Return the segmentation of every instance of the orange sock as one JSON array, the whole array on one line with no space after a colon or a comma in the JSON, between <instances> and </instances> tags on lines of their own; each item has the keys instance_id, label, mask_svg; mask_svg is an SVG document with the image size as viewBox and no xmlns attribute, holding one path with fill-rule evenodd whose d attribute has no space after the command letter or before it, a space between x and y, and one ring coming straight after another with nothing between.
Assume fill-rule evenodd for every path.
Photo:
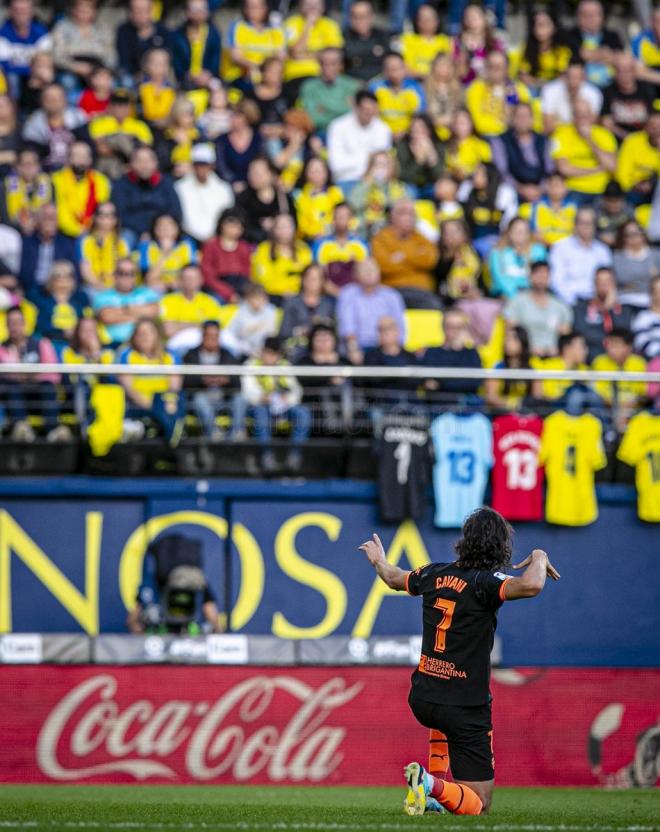
<instances>
[{"instance_id":1,"label":"orange sock","mask_svg":"<svg viewBox=\"0 0 660 832\"><path fill-rule=\"evenodd\" d=\"M437 799L441 804L445 808L450 812L459 815L480 815L483 804L477 793L465 785L441 780L434 777L431 795Z\"/></svg>"},{"instance_id":2,"label":"orange sock","mask_svg":"<svg viewBox=\"0 0 660 832\"><path fill-rule=\"evenodd\" d=\"M449 759L447 739L445 734L440 731L432 728L429 735L429 749L428 772L435 777L442 779L446 777L449 767Z\"/></svg>"}]
</instances>

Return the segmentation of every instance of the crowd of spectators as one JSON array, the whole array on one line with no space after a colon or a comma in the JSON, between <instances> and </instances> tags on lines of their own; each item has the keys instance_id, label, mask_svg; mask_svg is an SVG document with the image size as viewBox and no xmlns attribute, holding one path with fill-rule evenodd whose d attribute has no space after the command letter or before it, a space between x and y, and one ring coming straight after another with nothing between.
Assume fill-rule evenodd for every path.
<instances>
[{"instance_id":1,"label":"crowd of spectators","mask_svg":"<svg viewBox=\"0 0 660 832\"><path fill-rule=\"evenodd\" d=\"M568 368L639 370L660 368L660 12L639 4L642 28L634 38L609 27L600 0L579 0L572 22L542 8L531 15L521 44L506 31L505 3L475 4L452 0L447 11L428 3L391 4L390 30L380 26L370 0L345 0L339 23L320 0L303 0L284 18L264 0L243 0L240 10L216 14L208 0L190 0L167 11L153 0L130 0L121 23L93 0L76 0L60 11L35 10L32 0L9 0L0 39L0 362L62 363L62 374L3 375L0 409L1 430L26 441L35 436L29 408L40 409L49 439L69 438L58 417L67 363L284 365ZM148 416L172 443L179 440L187 400L211 440L227 436L215 418L222 408L231 411L229 438L242 438L249 415L257 440L267 444L272 420L287 419L293 436L291 467L298 465L298 447L310 433L310 404L322 410L328 423L345 425L341 376L316 381L274 376L188 378L126 375L114 379L124 392L125 437L140 436ZM504 409L536 402L565 402L566 383L487 383L457 380L381 384L381 403L444 397ZM645 386L602 383L583 398L596 408L617 404L617 427L636 406L659 392Z\"/></svg>"}]
</instances>

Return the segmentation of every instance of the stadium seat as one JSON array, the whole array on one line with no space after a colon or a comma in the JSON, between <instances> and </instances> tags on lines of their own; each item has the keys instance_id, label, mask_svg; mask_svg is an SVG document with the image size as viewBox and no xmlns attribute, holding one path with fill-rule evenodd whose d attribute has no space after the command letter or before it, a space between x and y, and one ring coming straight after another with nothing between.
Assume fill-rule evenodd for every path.
<instances>
[{"instance_id":1,"label":"stadium seat","mask_svg":"<svg viewBox=\"0 0 660 832\"><path fill-rule=\"evenodd\" d=\"M406 332L405 343L405 349L412 352L431 347L441 346L444 341L444 335L442 327L442 312L435 310L427 310L407 309L405 313Z\"/></svg>"}]
</instances>

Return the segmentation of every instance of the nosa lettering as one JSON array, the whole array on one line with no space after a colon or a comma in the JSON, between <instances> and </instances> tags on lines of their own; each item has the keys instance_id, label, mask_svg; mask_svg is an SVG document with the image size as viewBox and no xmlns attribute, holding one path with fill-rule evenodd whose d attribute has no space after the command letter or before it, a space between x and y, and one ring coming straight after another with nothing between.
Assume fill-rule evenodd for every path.
<instances>
[{"instance_id":1,"label":"nosa lettering","mask_svg":"<svg viewBox=\"0 0 660 832\"><path fill-rule=\"evenodd\" d=\"M360 681L350 685L340 677L329 678L315 687L289 675L253 676L234 685L215 699L171 699L157 703L145 698L131 700L111 673L91 676L71 689L53 707L40 729L36 750L37 765L45 777L58 781L73 781L111 775L138 780L157 779L207 781L224 776L242 783L260 774L271 781L314 782L326 780L339 765L343 757L341 746L347 729L327 724L333 712L357 697L363 686Z\"/></svg>"}]
</instances>

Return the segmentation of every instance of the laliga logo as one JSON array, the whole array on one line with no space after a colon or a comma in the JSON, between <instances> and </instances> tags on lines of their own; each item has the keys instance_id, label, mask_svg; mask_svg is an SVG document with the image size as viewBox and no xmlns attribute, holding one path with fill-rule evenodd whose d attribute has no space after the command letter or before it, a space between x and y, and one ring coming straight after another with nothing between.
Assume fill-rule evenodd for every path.
<instances>
[{"instance_id":1,"label":"laliga logo","mask_svg":"<svg viewBox=\"0 0 660 832\"><path fill-rule=\"evenodd\" d=\"M348 687L343 679L334 677L315 689L294 678L286 676L254 676L236 685L213 702L173 700L157 705L145 699L135 700L122 711L114 699L117 689L117 680L107 673L89 678L73 689L57 704L42 726L37 742L37 763L45 775L57 780L73 780L117 773L129 774L139 780L154 777L176 778L176 771L154 758L165 758L183 746L186 771L194 779L209 780L228 773L237 781L246 781L265 768L271 780L321 781L337 768L344 756L338 751L346 732L344 728L323 725L330 713L355 698L362 688L361 682ZM279 693L291 696L298 707L282 730L272 724L262 725L249 735L245 728L275 707L274 698ZM59 747L65 734L68 738L67 758L82 760L101 750L110 761L75 768L61 762L58 756L64 750Z\"/></svg>"}]
</instances>

